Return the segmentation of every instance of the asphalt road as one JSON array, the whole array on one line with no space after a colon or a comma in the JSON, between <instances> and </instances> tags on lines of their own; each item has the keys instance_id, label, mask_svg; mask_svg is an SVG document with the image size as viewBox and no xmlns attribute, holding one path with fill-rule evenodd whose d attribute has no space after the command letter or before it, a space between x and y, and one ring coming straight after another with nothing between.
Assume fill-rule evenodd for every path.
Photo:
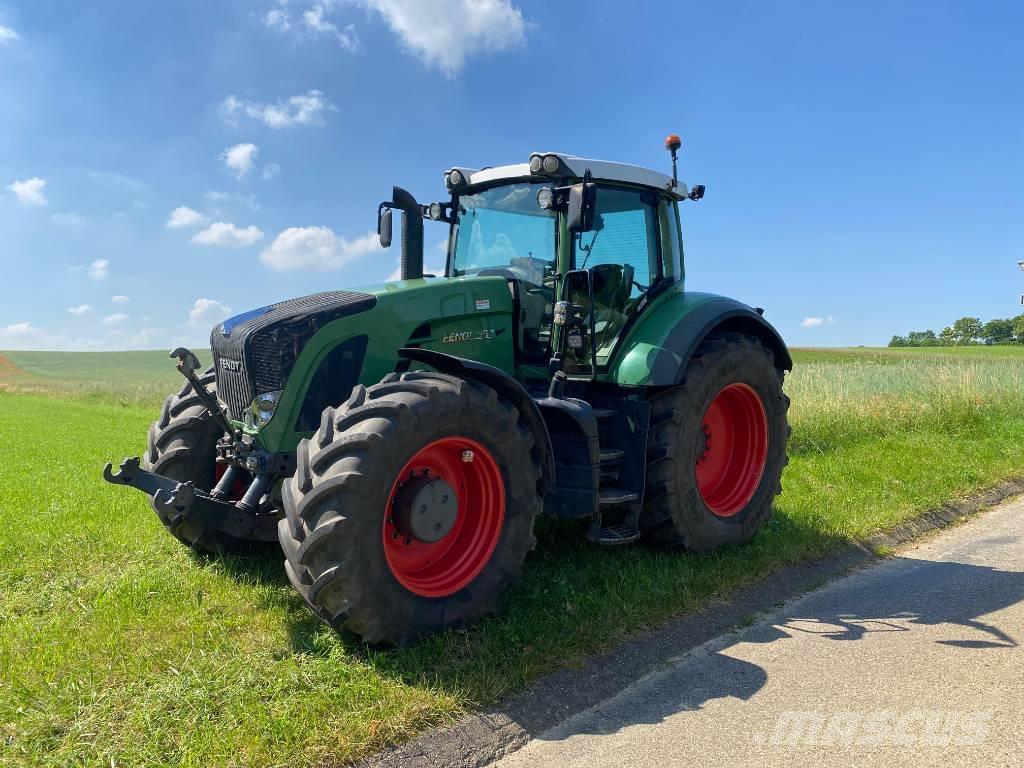
<instances>
[{"instance_id":1,"label":"asphalt road","mask_svg":"<svg viewBox=\"0 0 1024 768\"><path fill-rule=\"evenodd\" d=\"M495 764L501 768L545 767L754 766L1024 766L1024 500L1018 498L887 559L785 604L780 610L744 628L706 643L598 704L539 734L521 749Z\"/></svg>"}]
</instances>

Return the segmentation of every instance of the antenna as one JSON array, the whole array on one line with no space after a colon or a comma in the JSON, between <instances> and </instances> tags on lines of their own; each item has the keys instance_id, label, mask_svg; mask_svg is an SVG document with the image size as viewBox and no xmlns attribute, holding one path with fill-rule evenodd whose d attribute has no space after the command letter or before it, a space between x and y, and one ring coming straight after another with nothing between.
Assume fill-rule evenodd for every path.
<instances>
[{"instance_id":1,"label":"antenna","mask_svg":"<svg viewBox=\"0 0 1024 768\"><path fill-rule=\"evenodd\" d=\"M679 136L675 134L669 134L664 141L665 148L670 151L672 160L672 169L673 187L678 186L677 173L677 152L681 146L681 140Z\"/></svg>"}]
</instances>

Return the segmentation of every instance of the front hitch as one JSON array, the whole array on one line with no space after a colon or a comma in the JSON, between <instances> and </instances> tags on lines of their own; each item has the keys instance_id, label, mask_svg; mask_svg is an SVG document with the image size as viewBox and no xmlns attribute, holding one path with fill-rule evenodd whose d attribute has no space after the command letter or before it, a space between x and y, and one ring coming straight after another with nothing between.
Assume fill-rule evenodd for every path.
<instances>
[{"instance_id":1,"label":"front hitch","mask_svg":"<svg viewBox=\"0 0 1024 768\"><path fill-rule=\"evenodd\" d=\"M205 491L195 488L191 481L181 482L142 469L139 456L124 459L117 472L113 472L111 463L106 464L103 471L104 480L113 484L136 488L151 497L154 505L161 517L173 526L185 518L189 518L208 527L220 530L237 538L264 541L277 541L277 518L273 515L255 515L239 507L233 502L218 498Z\"/></svg>"}]
</instances>

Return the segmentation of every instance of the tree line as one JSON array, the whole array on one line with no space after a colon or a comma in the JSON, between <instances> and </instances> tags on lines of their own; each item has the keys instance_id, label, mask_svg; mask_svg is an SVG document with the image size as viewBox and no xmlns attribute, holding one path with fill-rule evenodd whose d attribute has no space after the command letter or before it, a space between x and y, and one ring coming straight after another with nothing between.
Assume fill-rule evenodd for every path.
<instances>
[{"instance_id":1,"label":"tree line","mask_svg":"<svg viewBox=\"0 0 1024 768\"><path fill-rule=\"evenodd\" d=\"M997 318L984 323L977 317L961 317L937 334L933 330L911 331L905 336L894 335L889 343L889 347L957 346L983 344L1024 344L1024 314L1011 318Z\"/></svg>"}]
</instances>

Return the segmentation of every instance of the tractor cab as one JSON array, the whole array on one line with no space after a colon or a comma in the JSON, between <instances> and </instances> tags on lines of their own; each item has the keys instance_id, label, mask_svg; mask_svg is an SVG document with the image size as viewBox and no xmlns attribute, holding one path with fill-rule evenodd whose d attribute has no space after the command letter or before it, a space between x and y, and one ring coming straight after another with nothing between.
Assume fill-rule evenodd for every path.
<instances>
[{"instance_id":1,"label":"tractor cab","mask_svg":"<svg viewBox=\"0 0 1024 768\"><path fill-rule=\"evenodd\" d=\"M423 218L447 223L450 229L446 268L446 277L499 276L506 278L513 298L514 359L521 374L546 376L554 364L573 376L591 376L606 368L619 343L638 314L659 291L683 281L683 263L677 201L700 198L703 186L690 192L676 178L635 166L553 153L533 153L529 162L479 170L457 167L444 173L451 200L420 206ZM390 244L390 203L381 203L379 227L382 244ZM563 333L557 328L564 313L568 326ZM575 311L556 312L560 301ZM396 188L396 201L408 194Z\"/></svg>"}]
</instances>

